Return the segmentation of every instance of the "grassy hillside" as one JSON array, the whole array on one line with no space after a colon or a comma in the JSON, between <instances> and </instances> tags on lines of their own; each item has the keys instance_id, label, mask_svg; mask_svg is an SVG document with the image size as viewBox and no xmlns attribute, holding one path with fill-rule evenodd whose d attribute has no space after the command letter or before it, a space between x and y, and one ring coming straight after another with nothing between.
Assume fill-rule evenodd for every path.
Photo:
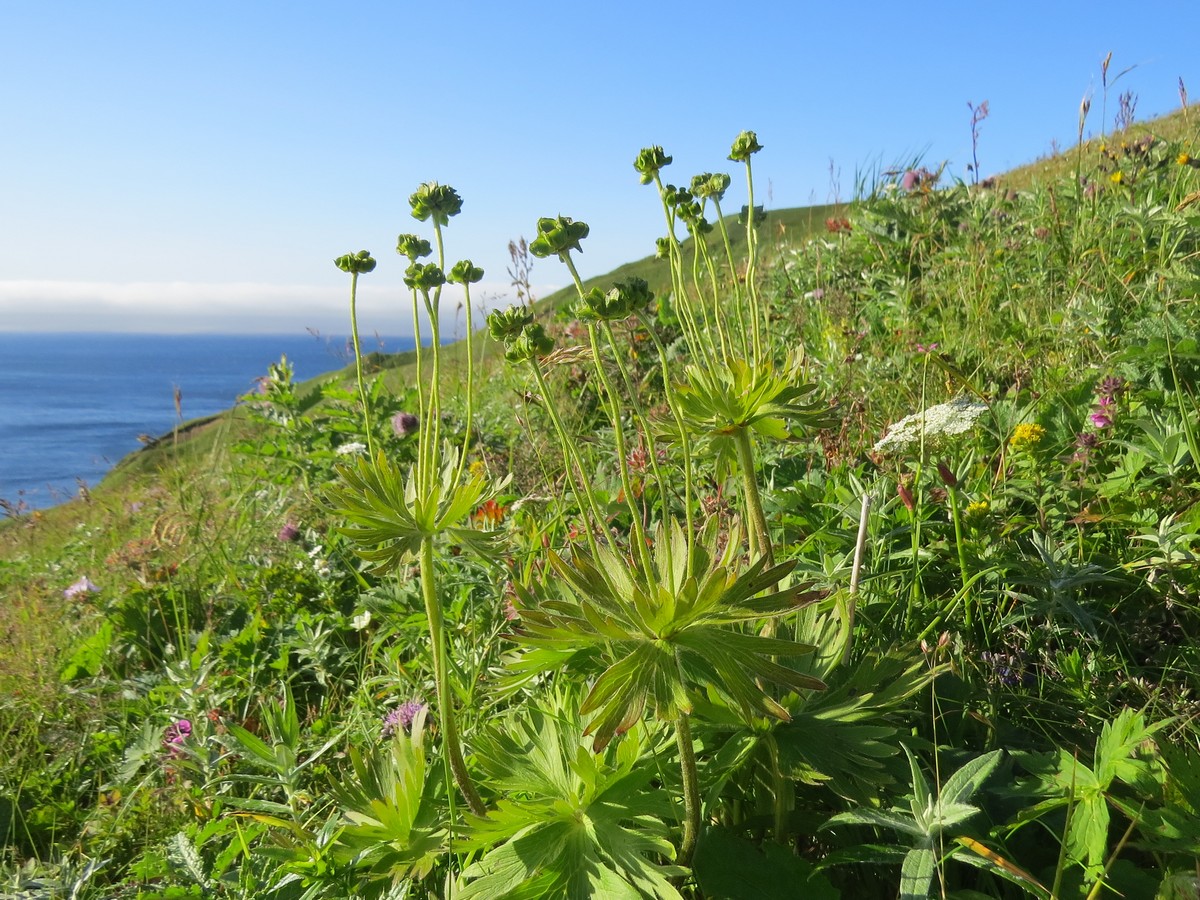
<instances>
[{"instance_id":1,"label":"grassy hillside","mask_svg":"<svg viewBox=\"0 0 1200 900\"><path fill-rule=\"evenodd\" d=\"M901 172L849 206L771 211L752 254L737 227L733 260L710 234L711 270L688 239L584 285L645 278L654 300L634 288L582 305L568 290L542 300L537 318L497 318L506 343L478 343L482 365L470 389L464 344L368 360L365 385L349 369L300 385L279 367L262 397L128 457L85 499L2 523L0 546L0 894L22 897L774 897L926 897L1189 897L1199 850L1200 534L1200 313L1200 128L1184 111L972 187ZM755 153L753 135L740 135L733 155ZM571 252L562 222L552 254Z\"/></svg>"}]
</instances>

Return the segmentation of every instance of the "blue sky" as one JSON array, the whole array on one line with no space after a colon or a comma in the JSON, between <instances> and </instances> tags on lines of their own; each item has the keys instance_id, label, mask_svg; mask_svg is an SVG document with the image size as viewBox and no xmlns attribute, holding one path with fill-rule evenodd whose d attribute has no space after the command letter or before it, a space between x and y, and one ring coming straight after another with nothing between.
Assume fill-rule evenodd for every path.
<instances>
[{"instance_id":1,"label":"blue sky","mask_svg":"<svg viewBox=\"0 0 1200 900\"><path fill-rule=\"evenodd\" d=\"M651 189L639 185L632 161L642 146L658 143L676 158L669 179L684 183L701 170L729 171L728 146L741 129L754 129L766 149L755 158L757 199L775 208L825 202L852 193L856 173L919 155L964 179L971 152L968 102L989 101L990 117L980 125L979 164L984 176L1027 162L1074 140L1080 99L1094 94L1088 133L1110 130L1122 90L1136 94L1138 119L1178 109L1180 77L1200 100L1200 54L1195 53L1196 11L1184 3L1037 2L884 4L607 2L593 4L224 2L73 2L0 0L0 106L5 122L0 183L0 330L346 332L347 280L331 263L342 252L370 249L380 266L362 281L362 328L386 334L411 330L395 235L427 229L409 216L407 197L422 181L439 180L460 190L465 207L447 231L449 260L470 257L488 273L479 292L498 299L507 289L508 240L532 235L537 217L565 213L593 227L578 263L585 277L651 253L663 221ZM544 291L566 280L557 262L538 261L532 274ZM1099 65L1111 53L1110 88L1105 122ZM745 202L737 179L725 206Z\"/></svg>"}]
</instances>

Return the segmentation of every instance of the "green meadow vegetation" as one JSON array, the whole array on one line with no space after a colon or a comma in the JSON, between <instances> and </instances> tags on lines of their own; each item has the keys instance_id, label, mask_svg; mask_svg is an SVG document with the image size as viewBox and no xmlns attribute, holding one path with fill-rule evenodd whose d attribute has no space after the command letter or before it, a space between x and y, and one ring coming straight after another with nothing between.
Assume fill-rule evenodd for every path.
<instances>
[{"instance_id":1,"label":"green meadow vegetation","mask_svg":"<svg viewBox=\"0 0 1200 900\"><path fill-rule=\"evenodd\" d=\"M650 215L664 226L654 253L601 279L580 280L573 254L603 236L567 216L542 219L513 260L560 272L566 291L482 316L469 293L483 274L454 243L454 219L471 209L451 186L419 185L396 253L339 256L358 353L348 369L298 384L284 358L237 408L135 453L84 498L44 512L8 509L0 543L0 896L26 898L755 898L1200 898L1200 120L1186 104L1176 114L1083 142L1066 152L997 178L966 184L917 161L861 179L854 199L833 206L757 213L753 165L770 141L745 131L713 159L730 173L675 173L663 147L631 152ZM420 345L400 356L362 353L354 320L357 284L378 266L403 267ZM442 344L446 283L466 289L464 342Z\"/></svg>"}]
</instances>

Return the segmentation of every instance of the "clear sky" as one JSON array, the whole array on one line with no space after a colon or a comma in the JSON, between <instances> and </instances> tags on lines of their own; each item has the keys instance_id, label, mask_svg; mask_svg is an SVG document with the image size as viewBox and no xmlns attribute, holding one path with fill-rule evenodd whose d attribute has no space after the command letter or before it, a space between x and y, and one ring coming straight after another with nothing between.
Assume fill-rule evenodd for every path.
<instances>
[{"instance_id":1,"label":"clear sky","mask_svg":"<svg viewBox=\"0 0 1200 900\"><path fill-rule=\"evenodd\" d=\"M1074 141L1080 99L1094 94L1088 134L1111 129L1121 91L1133 91L1139 120L1179 108L1179 78L1200 99L1199 11L1189 3L1058 2L950 3L679 2L664 0L515 4L499 2L236 2L0 0L0 330L346 332L348 278L331 261L343 252L371 249L380 266L361 280L362 328L391 334L412 330L395 236L428 228L410 217L406 198L424 180L456 187L466 202L447 232L449 261L469 256L488 273L479 292L497 297L507 290L508 240L533 234L538 216L566 214L592 225L579 264L585 277L651 253L663 221L651 189L640 185L631 164L641 146L661 143L676 158L668 179L684 184L699 171L733 171L725 156L739 130L754 129L765 148L755 159L757 198L770 208L822 203L852 194L856 173L917 156L964 179L971 152L968 102L989 101L990 115L980 126L979 161L984 176L1027 162ZM557 261L538 261L532 275L544 291L567 280ZM1112 50L1106 118L1099 66ZM736 178L725 207L745 202L744 186Z\"/></svg>"}]
</instances>

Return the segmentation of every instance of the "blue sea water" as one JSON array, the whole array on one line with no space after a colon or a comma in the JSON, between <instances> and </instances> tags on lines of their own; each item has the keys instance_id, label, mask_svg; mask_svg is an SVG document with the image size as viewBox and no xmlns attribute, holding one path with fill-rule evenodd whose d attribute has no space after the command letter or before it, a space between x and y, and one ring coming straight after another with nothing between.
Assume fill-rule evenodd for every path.
<instances>
[{"instance_id":1,"label":"blue sea water","mask_svg":"<svg viewBox=\"0 0 1200 900\"><path fill-rule=\"evenodd\" d=\"M159 436L170 432L176 422L175 389L179 388L184 421L232 408L240 397L256 388L256 379L285 353L299 381L345 366L351 359L345 339L297 335L0 334L0 499L38 510L66 500L78 494L79 480L91 487L124 456L140 448L139 435ZM413 347L411 337L382 340L382 350L397 352ZM364 352L381 348L379 339L364 340Z\"/></svg>"}]
</instances>

